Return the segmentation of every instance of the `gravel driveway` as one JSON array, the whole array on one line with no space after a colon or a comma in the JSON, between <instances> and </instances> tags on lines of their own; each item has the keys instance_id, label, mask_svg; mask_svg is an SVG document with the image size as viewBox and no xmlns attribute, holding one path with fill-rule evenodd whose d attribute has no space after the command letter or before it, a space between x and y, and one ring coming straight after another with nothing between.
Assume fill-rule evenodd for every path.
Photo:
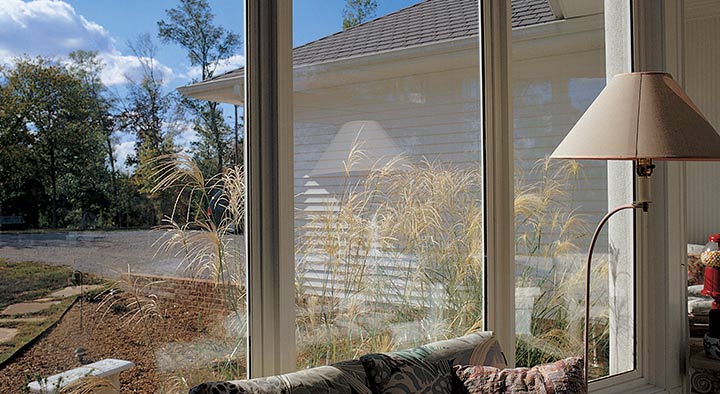
<instances>
[{"instance_id":1,"label":"gravel driveway","mask_svg":"<svg viewBox=\"0 0 720 394\"><path fill-rule=\"evenodd\" d=\"M80 271L113 277L126 272L129 264L131 272L175 276L187 276L180 267L182 261L173 253L158 253L159 245L158 239L164 234L158 231L142 230L134 231L89 231L0 234L0 258L12 261L36 261L50 264L67 265ZM240 252L244 254L243 237L239 235L231 240L233 244L240 245Z\"/></svg>"}]
</instances>

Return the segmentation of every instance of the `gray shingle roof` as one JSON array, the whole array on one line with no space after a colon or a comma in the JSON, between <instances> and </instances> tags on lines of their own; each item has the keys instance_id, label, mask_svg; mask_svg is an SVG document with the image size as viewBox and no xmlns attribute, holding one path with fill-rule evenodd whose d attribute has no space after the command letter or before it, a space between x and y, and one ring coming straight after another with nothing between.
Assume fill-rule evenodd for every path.
<instances>
[{"instance_id":1,"label":"gray shingle roof","mask_svg":"<svg viewBox=\"0 0 720 394\"><path fill-rule=\"evenodd\" d=\"M478 35L478 11L477 0L426 0L348 29L319 39L295 48L293 52L293 65L306 65L431 43L474 36ZM512 0L512 27L515 28L549 22L556 19L547 0ZM244 71L240 68L212 78L211 80L220 80L233 77Z\"/></svg>"}]
</instances>

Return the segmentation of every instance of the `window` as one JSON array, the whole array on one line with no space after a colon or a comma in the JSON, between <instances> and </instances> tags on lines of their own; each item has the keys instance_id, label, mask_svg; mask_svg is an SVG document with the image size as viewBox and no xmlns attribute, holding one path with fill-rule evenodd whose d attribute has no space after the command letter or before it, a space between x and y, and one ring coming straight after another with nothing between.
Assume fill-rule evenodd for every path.
<instances>
[{"instance_id":1,"label":"window","mask_svg":"<svg viewBox=\"0 0 720 394\"><path fill-rule=\"evenodd\" d=\"M376 14L383 17L332 35L333 31L313 33L329 2L245 0L246 69L182 88L182 94L246 107L245 175L236 167L224 169L222 177L197 176L215 163L207 160L198 166L182 154L160 164L160 173L173 184L151 199L145 191L147 172L127 175L112 168L113 131L104 112L82 110L106 107L92 53L79 53L69 62L25 60L25 68L53 74L55 85L46 85L54 100L37 117L13 112L26 106L0 105L0 358L21 346L15 339L33 336L64 315L55 329L38 344L51 345L58 353L17 355L22 360L48 366L34 373L41 378L66 368L68 364L127 357L148 377L124 383L141 392L146 386L169 391L185 390L197 382L283 373L373 352L401 348L481 329L495 330L511 362L534 364L576 353L582 307L581 262L588 234L608 207L632 200L632 171L626 163L548 162L543 159L603 87L605 76L632 69L683 71L683 5L688 6L688 37L702 36L703 24L716 15L704 15L700 2L638 2L625 0L517 0L512 2L460 0L381 2ZM682 389L685 271L685 167L676 163L657 163L652 211L632 216L616 216L601 237L594 276L591 371L598 378L590 389L616 393L630 388ZM29 86L22 78L35 75L2 69L0 101ZM157 225L169 213L164 232L94 230L104 225L130 227ZM149 88L165 87L160 79L135 86L138 107L153 99ZM28 377L19 362L0 373L0 385ZM66 118L62 101L80 100L83 119ZM166 114L162 128L188 131L188 126ZM20 227L66 227L72 231L10 232ZM223 145L233 153L227 166L241 162L237 141ZM705 80L696 75L686 76L694 90L703 91ZM152 48L134 60L150 71ZM705 54L702 45L688 44L691 61ZM688 72L702 73L706 61L688 62ZM97 30L89 20L69 15L80 25ZM138 108L115 114L129 122ZM100 277L119 277L121 285Z\"/></svg>"},{"instance_id":2,"label":"window","mask_svg":"<svg viewBox=\"0 0 720 394\"><path fill-rule=\"evenodd\" d=\"M382 4L377 19L311 42L297 42L294 52L293 108L294 122L295 243L296 332L297 368L304 368L353 358L364 353L402 349L456 336L484 328L484 194L479 59L476 2L409 2L395 11ZM300 38L317 23L317 3L297 0L294 6L294 34ZM434 23L419 23L429 17L442 18Z\"/></svg>"},{"instance_id":3,"label":"window","mask_svg":"<svg viewBox=\"0 0 720 394\"><path fill-rule=\"evenodd\" d=\"M548 156L604 87L606 82L604 13L602 1L580 11L564 8L562 3L554 6L565 12L563 19L549 12L547 24L553 28L517 27L513 33L512 84L514 125L515 231L515 324L517 365L529 366L575 355L583 344L585 256L595 226L609 209L622 203L632 193L627 189L629 175L613 171L613 165L603 161L583 161L549 160ZM634 331L634 295L633 244L626 239L633 229L631 212L613 219L603 232L595 249L592 275L589 374L592 379L635 369ZM524 20L517 18L515 25L522 25Z\"/></svg>"},{"instance_id":4,"label":"window","mask_svg":"<svg viewBox=\"0 0 720 394\"><path fill-rule=\"evenodd\" d=\"M505 232L503 226L508 229L512 220L509 216L504 218L502 213L492 209L492 207L503 204L498 201L511 200L510 186L506 190L501 184L510 180L511 175L507 168L503 169L505 162L512 154L508 147L507 141L503 142L502 127L492 129L485 130L487 138L483 148L487 158L485 165L487 187L485 192L487 197L485 202L490 208L486 212L487 239L485 244L488 261L485 267L486 280L485 284L487 297L486 324L497 331L498 335L512 337L509 333L515 327L506 327L507 323L513 321L512 314L508 315L505 311L514 311L513 305L508 305L513 298L503 296L508 288L507 284L514 283L515 276L513 272L504 272L511 258L492 259L497 255L502 255L503 251L511 249L501 247L506 243L510 247L513 238L510 231ZM632 290L638 297L628 302L641 306L633 314L637 314L638 321L642 328L637 330L638 335L633 338L637 343L638 349L643 350L637 352L637 365L633 357L631 369L637 366L637 370L617 376L592 384L593 389L610 392L621 391L629 387L638 388L644 386L669 388L676 383L669 382L678 375L670 372L679 370L670 368L670 362L665 365L661 365L663 358L654 359L654 356L661 354L672 358L674 354L671 350L663 351L663 340L668 345L673 345L677 343L677 339L673 339L660 329L649 328L648 294L667 296L668 292L664 287L665 283L658 281L648 285L638 276L631 280L632 284L622 290ZM484 32L490 32L489 36L483 37L482 58L486 60L482 69L483 75L491 75L495 77L481 82L482 90L494 92L492 95L479 95L479 101L488 96L492 98L484 102L481 108L491 107L490 111L484 112L481 121L493 125L502 124L502 113L508 113L509 107L503 101L504 88L502 83L508 81L509 76L502 74L503 66L503 45L507 43L500 27L504 19L497 17L505 12L494 9L482 16L481 20L489 23L482 24ZM630 45L629 8L625 2L618 2L606 8L614 14L608 17L604 25L614 27L606 32L608 36L615 37L608 41L608 51L614 54L605 60L609 65L605 71L619 72L630 68L632 55L629 51ZM275 316L270 318L271 326L278 323L285 332L293 332L296 324L287 317L296 315L287 312L295 307L286 305L286 301L293 298L289 293L282 297L276 292L270 294L270 298L264 301L277 305L273 310L272 306L267 310L276 312ZM276 95L281 104L284 97L292 97L291 89L296 92L307 93L304 86L296 84L292 87L289 82L291 59L285 56L284 60L277 62L281 65L278 88L286 93ZM594 92L589 95L596 94L600 87L591 79L602 78L602 70L595 73L588 77L589 81L581 80L573 82L573 90L581 92ZM648 275L647 264L648 258L646 238L639 240L638 244L639 263L637 268L640 273ZM290 182L291 178L296 180L295 173L285 174L287 181L293 184L292 191L286 189L280 196L289 200L285 202L292 201L288 196L295 196L296 189L320 186L311 182L309 184ZM287 254L282 262L278 262L271 259L267 260L270 264L274 262L281 271L289 265L295 266L297 254ZM281 151L286 153L280 156L288 162L291 157L296 158L297 152L290 154L293 149L287 149L285 140L279 138L274 140ZM637 12L638 4L633 4L635 21L643 19L639 16L648 15L657 16L658 9L648 5L647 13ZM317 200L317 208L328 203L337 203L340 199L325 197L333 194L320 191L321 198ZM285 230L278 231L279 235L297 234L295 215L291 215L293 219L292 225L283 224ZM295 237L290 243L281 237L285 246L274 246L280 252L287 253L288 250L296 250ZM290 22L287 8L283 5L280 9L280 26L288 26ZM300 366L319 364L333 360L332 355L325 351L325 357L317 357L316 361L308 363L300 363ZM278 337L277 330L267 330L253 331L261 334L266 338L275 338L279 341L288 340ZM287 31L283 32L279 29L285 36L283 45L278 53L287 55L290 51L290 44ZM654 321L667 322L671 315L671 308L662 309L663 317L653 316ZM327 137L327 144L331 145L335 135L342 127L335 125ZM291 362L282 364L285 370L290 370L298 367L297 358L293 356ZM291 113L290 107L284 107L286 110L278 112L278 117L281 124L287 121L284 117ZM654 271L650 272L653 278L662 278L666 272L656 266ZM637 223L643 234L648 234L647 230L648 222L646 218ZM611 173L625 171L622 163L616 167L612 162L609 166ZM273 348L272 341L268 339L264 342L256 338L251 338L251 343L256 342ZM657 189L661 199L668 195L665 186L661 184ZM641 24L632 27L644 31L664 31L654 30L648 25ZM615 233L608 229L608 236L611 240L614 234L634 236L625 230ZM329 83L334 82L331 78L318 77L313 83ZM350 78L359 77L353 73L358 68L349 68L344 76ZM256 29L257 20L251 17L249 24L251 32ZM661 250L660 255L654 254L661 261L667 261L667 254ZM659 212L675 212L673 207L662 206ZM266 358L271 361L283 356L276 351L275 355L271 354ZM617 177L612 174L613 179L631 180L630 174ZM659 226L669 233L669 227L664 227L667 222L662 219ZM322 75L322 68L313 69L313 75ZM644 16L646 24L651 20L663 20ZM632 248L621 248L626 253L633 254ZM372 230L366 239L374 239L375 235ZM623 186L619 189L627 193L631 189ZM285 220L282 214L275 214L280 221ZM647 45L648 53L652 52L655 48ZM281 169L287 170L284 164L276 164ZM509 349L505 344L505 349L508 353L512 353L514 349ZM580 97L581 101L589 102L591 99ZM251 93L250 97L263 98L262 93L254 97ZM660 376L673 378L662 381ZM392 151L392 145L382 145ZM298 198L310 197L301 193ZM616 183L612 182L607 185L613 188ZM406 97L414 97L418 98L423 96L406 95ZM293 211L284 206L284 212ZM291 129L289 124L284 124L287 130ZM651 216L651 220L657 220L658 216ZM410 88L407 93L417 93ZM366 96L361 95L355 99L359 100ZM298 345L297 349L302 352L303 348ZM634 272L634 268L630 266L630 272ZM295 275L290 275L290 279L295 279ZM255 324L251 315L251 325ZM555 27L549 24L549 30ZM265 278L262 274L257 279ZM376 256L367 252L372 258ZM337 212L332 208L329 212ZM262 201L270 202L269 198ZM666 204L659 201L658 205ZM292 139L294 145L297 139ZM256 159L261 162L262 157ZM669 211L662 210L667 207ZM261 68L256 71L261 73ZM369 90L362 93L368 94ZM646 45L640 45L643 49ZM331 64L323 64L324 67ZM309 119L299 118L305 121ZM674 179L670 173L670 179ZM287 287L293 289L293 285ZM642 44L647 44L644 40ZM565 99L569 99L566 94ZM628 301L628 297L623 300ZM541 94L542 90L537 91ZM635 283L639 284L636 288ZM277 186L281 187L282 183Z\"/></svg>"}]
</instances>

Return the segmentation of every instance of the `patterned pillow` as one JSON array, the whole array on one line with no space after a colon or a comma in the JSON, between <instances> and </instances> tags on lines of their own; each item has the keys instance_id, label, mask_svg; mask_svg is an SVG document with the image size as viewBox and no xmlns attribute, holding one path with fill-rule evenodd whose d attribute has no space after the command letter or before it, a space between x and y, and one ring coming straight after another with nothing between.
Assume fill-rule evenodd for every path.
<instances>
[{"instance_id":1,"label":"patterned pillow","mask_svg":"<svg viewBox=\"0 0 720 394\"><path fill-rule=\"evenodd\" d=\"M688 254L687 271L688 269L688 286L703 284L704 274L704 270L705 266L702 262L699 254Z\"/></svg>"},{"instance_id":2,"label":"patterned pillow","mask_svg":"<svg viewBox=\"0 0 720 394\"><path fill-rule=\"evenodd\" d=\"M579 356L558 361L554 363L546 364L529 368L501 369L484 366L454 366L455 374L460 381L459 385L465 389L459 390L463 393L472 394L498 393L549 394L565 394L586 393L587 389L583 377L583 361Z\"/></svg>"},{"instance_id":3,"label":"patterned pillow","mask_svg":"<svg viewBox=\"0 0 720 394\"><path fill-rule=\"evenodd\" d=\"M425 360L425 354L415 354L416 350L388 353L380 353L364 355L360 359L364 366L373 392L379 394L402 394L413 393L452 394L453 373L449 360L442 360L435 362Z\"/></svg>"}]
</instances>

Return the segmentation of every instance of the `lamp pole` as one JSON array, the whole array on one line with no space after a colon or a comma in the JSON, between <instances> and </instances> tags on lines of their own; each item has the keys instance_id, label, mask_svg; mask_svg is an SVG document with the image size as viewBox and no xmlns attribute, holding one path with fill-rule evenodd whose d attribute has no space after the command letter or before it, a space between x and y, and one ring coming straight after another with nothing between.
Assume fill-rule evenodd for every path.
<instances>
[{"instance_id":1,"label":"lamp pole","mask_svg":"<svg viewBox=\"0 0 720 394\"><path fill-rule=\"evenodd\" d=\"M628 209L643 209L644 213L648 211L649 201L643 201L641 202L634 202L630 204L621 205L608 212L601 220L597 226L594 233L588 250L586 263L585 300L584 340L584 380L587 385L589 383L588 379L589 363L588 357L589 353L590 306L591 308L590 295L591 266L593 251L598 237L605 223L616 213Z\"/></svg>"}]
</instances>

